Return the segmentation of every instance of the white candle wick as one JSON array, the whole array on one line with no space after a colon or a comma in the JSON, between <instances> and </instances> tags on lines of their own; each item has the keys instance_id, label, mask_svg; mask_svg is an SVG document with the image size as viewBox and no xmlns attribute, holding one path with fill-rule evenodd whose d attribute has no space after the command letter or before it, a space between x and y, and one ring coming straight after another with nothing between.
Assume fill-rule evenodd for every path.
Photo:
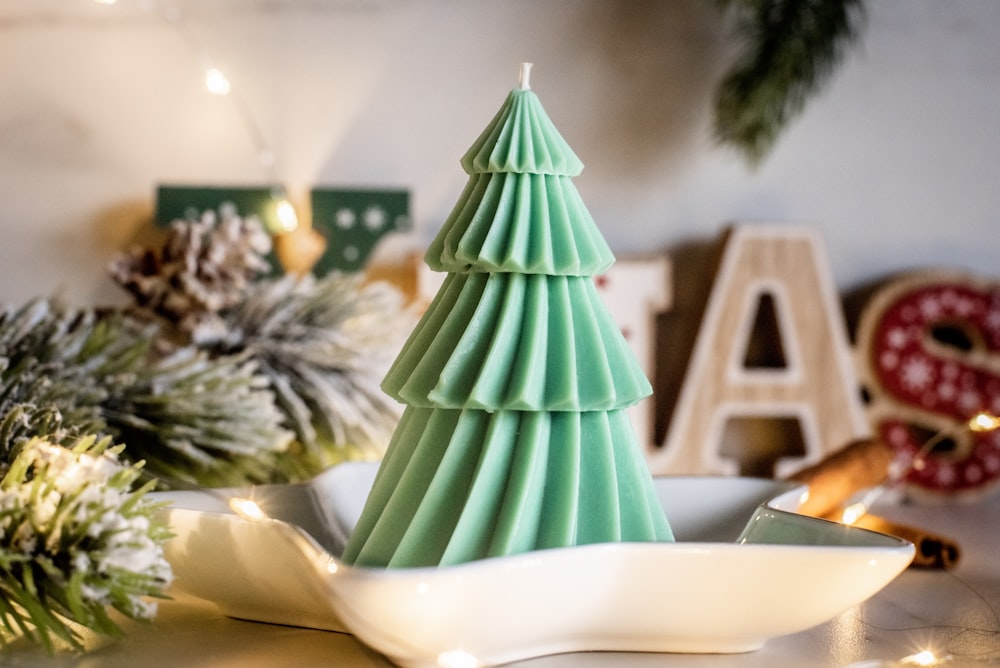
<instances>
[{"instance_id":1,"label":"white candle wick","mask_svg":"<svg viewBox=\"0 0 1000 668\"><path fill-rule=\"evenodd\" d=\"M534 63L528 62L521 63L519 82L519 87L524 90L530 90L530 71Z\"/></svg>"}]
</instances>

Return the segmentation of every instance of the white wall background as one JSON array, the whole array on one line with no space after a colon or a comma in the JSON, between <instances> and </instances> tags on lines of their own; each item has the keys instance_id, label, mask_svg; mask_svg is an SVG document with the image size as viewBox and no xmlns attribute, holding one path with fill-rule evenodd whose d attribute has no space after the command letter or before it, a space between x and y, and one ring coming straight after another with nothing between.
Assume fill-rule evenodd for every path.
<instances>
[{"instance_id":1,"label":"white wall background","mask_svg":"<svg viewBox=\"0 0 1000 668\"><path fill-rule=\"evenodd\" d=\"M103 273L107 261L148 227L156 185L161 183L258 185L272 179L286 184L300 205L311 185L410 187L418 243L428 240L450 211L466 180L457 162L516 83L518 62L534 60L533 87L560 130L588 166L576 185L617 254L661 252L714 237L732 219L807 220L822 229L838 286L846 290L903 269L944 265L996 277L1000 212L1000 4L994 0L870 0L865 38L827 88L789 129L763 167L751 171L732 153L714 146L709 133L710 96L732 48L710 0L122 0L112 7L86 0L0 0L0 302L58 293L73 301L107 303L123 296ZM231 78L238 97L211 97L202 88L199 55L209 53ZM272 171L263 168L251 133L256 128L277 156Z\"/></svg>"}]
</instances>

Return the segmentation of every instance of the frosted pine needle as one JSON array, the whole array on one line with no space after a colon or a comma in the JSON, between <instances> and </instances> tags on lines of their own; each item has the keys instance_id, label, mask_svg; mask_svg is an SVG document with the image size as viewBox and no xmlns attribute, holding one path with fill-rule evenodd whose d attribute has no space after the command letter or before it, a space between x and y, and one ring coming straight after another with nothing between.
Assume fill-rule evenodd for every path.
<instances>
[{"instance_id":1,"label":"frosted pine needle","mask_svg":"<svg viewBox=\"0 0 1000 668\"><path fill-rule=\"evenodd\" d=\"M173 575L160 547L168 532L144 497L149 487L131 488L139 475L140 465L123 465L118 458L121 447L109 448L110 441L84 438L68 449L37 438L27 442L0 481L0 646L22 636L53 651L60 643L79 648L81 641L77 624L104 635L117 636L122 632L107 612L110 607L131 618L150 619L156 614L155 598L161 598Z\"/></svg>"},{"instance_id":2,"label":"frosted pine needle","mask_svg":"<svg viewBox=\"0 0 1000 668\"><path fill-rule=\"evenodd\" d=\"M381 390L380 383L416 318L405 308L401 293L385 283L365 283L362 276L334 274L318 279L310 276L257 282L243 301L226 312L227 334L213 350L219 354L243 354L256 362L261 373L267 377L276 400L296 438L292 454L281 461L292 478L310 475L346 459L380 458L397 422L401 408Z\"/></svg>"}]
</instances>

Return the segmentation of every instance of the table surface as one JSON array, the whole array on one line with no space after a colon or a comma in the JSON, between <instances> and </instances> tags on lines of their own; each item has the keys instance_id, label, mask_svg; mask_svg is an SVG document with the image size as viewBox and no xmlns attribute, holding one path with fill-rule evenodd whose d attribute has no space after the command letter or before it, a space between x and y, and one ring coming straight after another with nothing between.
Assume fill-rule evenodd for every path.
<instances>
[{"instance_id":1,"label":"table surface","mask_svg":"<svg viewBox=\"0 0 1000 668\"><path fill-rule=\"evenodd\" d=\"M952 538L959 543L962 553L958 565L949 571L909 569L869 600L822 625L797 634L772 639L756 652L732 655L695 655L600 653L583 653L549 656L508 665L519 668L651 668L683 666L697 668L812 667L886 666L922 650L932 650L938 657L948 656L947 666L1000 666L1000 494L975 504L887 505L874 509L879 515ZM0 655L0 665L15 668L119 668L149 667L218 668L322 666L385 667L394 665L347 634L235 620L222 615L212 603L175 593L173 600L162 602L155 622L146 624L125 620L122 624L127 636L120 640L87 637L87 653L49 655L37 648L18 643L12 652Z\"/></svg>"}]
</instances>

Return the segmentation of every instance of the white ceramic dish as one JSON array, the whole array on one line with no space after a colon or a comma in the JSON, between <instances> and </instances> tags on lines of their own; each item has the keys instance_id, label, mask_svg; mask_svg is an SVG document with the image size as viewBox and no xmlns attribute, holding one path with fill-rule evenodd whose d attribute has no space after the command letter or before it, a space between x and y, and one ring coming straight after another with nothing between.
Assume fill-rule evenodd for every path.
<instances>
[{"instance_id":1,"label":"white ceramic dish","mask_svg":"<svg viewBox=\"0 0 1000 668\"><path fill-rule=\"evenodd\" d=\"M913 558L913 545L896 538L794 514L804 489L780 482L734 477L657 477L657 490L679 542L671 544L605 544L541 551L450 567L388 570L349 567L336 559L360 512L377 466L371 463L337 466L307 484L209 492L177 492L156 494L173 505L166 511L176 537L167 543L167 557L174 567L176 588L215 602L227 615L253 620L350 632L398 664L419 668L498 664L554 653L595 650L707 653L745 652L758 648L769 638L803 630L823 622L873 595L903 570ZM227 500L234 496L251 497L268 513L266 519L249 519L233 513Z\"/></svg>"}]
</instances>

